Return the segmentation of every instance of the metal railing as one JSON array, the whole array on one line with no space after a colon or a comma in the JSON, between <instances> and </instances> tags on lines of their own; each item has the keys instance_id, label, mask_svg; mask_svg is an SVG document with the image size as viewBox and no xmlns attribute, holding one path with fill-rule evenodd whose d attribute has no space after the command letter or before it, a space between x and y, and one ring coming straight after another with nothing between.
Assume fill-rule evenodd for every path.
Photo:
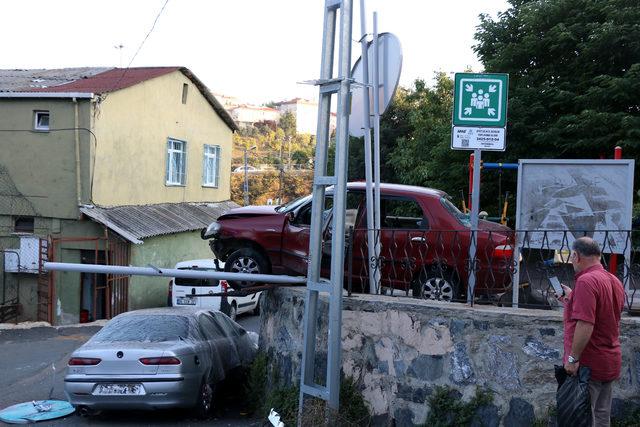
<instances>
[{"instance_id":1,"label":"metal railing","mask_svg":"<svg viewBox=\"0 0 640 427\"><path fill-rule=\"evenodd\" d=\"M522 307L551 309L559 305L548 278L556 275L563 284L574 287L574 275L569 256L572 242L578 237L589 236L598 242L603 251L602 264L609 271L612 267L626 290L626 308L632 311L640 309L640 231L598 231L568 230L564 231L532 230L504 231L500 230L474 231L426 230L393 228L374 230L376 242L381 242L380 258L368 258L366 228L351 229L347 241L347 287L349 292L367 292L369 273L379 273L378 293L467 302L470 268L475 270L477 281L473 294L475 303L488 303L506 306L512 305L513 283L518 285L518 305ZM478 249L474 259L469 260L469 247L472 239L478 239Z\"/></svg>"}]
</instances>

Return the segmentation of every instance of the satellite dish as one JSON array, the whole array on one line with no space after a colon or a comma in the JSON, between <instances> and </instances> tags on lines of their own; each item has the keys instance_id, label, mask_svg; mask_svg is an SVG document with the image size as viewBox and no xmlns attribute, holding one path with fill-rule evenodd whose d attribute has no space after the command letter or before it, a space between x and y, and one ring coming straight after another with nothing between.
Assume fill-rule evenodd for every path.
<instances>
[{"instance_id":1,"label":"satellite dish","mask_svg":"<svg viewBox=\"0 0 640 427\"><path fill-rule=\"evenodd\" d=\"M393 98L399 82L402 65L402 48L399 40L393 33L381 33L378 37L378 50L379 56L378 60L379 74L379 108L380 114L384 113ZM364 119L363 114L364 103L362 87L358 85L352 85L352 94L351 111L349 121L349 134L355 137L362 137L364 133ZM358 84L364 82L363 73L362 58L359 58L354 65L351 76ZM369 42L367 49L369 84L373 84L373 65L374 61L373 48L373 42ZM370 91L370 113L373 114L373 93Z\"/></svg>"}]
</instances>

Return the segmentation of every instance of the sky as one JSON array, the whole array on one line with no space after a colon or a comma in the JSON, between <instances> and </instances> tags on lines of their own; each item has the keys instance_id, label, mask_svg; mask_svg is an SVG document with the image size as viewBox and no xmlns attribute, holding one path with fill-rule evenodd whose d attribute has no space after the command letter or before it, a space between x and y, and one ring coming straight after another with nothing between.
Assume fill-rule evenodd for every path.
<instances>
[{"instance_id":1,"label":"sky","mask_svg":"<svg viewBox=\"0 0 640 427\"><path fill-rule=\"evenodd\" d=\"M166 0L32 0L3 2L0 10L4 19L0 31L0 68L55 68L89 66L128 66L133 58L132 66L187 66L214 92L238 97L248 102L261 103L298 97L317 98L317 88L297 83L319 78L324 0L169 0L148 37L134 58ZM509 7L506 0L367 0L365 4L368 32L372 32L372 13L377 11L379 32L393 32L402 43L403 63L400 84L409 87L415 79L423 79L430 83L436 71L452 73L470 67L476 72L483 69L472 49L474 34L481 12L493 16ZM354 0L353 37L352 51L355 60L361 52L360 0Z\"/></svg>"}]
</instances>

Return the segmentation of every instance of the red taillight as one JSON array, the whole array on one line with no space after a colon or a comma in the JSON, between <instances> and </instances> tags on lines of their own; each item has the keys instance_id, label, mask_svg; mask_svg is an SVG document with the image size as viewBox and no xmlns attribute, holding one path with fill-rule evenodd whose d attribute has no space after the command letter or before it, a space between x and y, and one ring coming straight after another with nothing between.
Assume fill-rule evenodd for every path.
<instances>
[{"instance_id":1,"label":"red taillight","mask_svg":"<svg viewBox=\"0 0 640 427\"><path fill-rule=\"evenodd\" d=\"M74 358L76 357L69 359L68 365L71 366L91 366L98 365L101 361L101 359L97 358Z\"/></svg>"},{"instance_id":2,"label":"red taillight","mask_svg":"<svg viewBox=\"0 0 640 427\"><path fill-rule=\"evenodd\" d=\"M227 281L225 280L220 280L220 284L223 292L227 292L229 286Z\"/></svg>"},{"instance_id":3,"label":"red taillight","mask_svg":"<svg viewBox=\"0 0 640 427\"><path fill-rule=\"evenodd\" d=\"M148 358L142 358L138 360L145 365L178 365L182 363L178 358L174 357L152 357Z\"/></svg>"},{"instance_id":4,"label":"red taillight","mask_svg":"<svg viewBox=\"0 0 640 427\"><path fill-rule=\"evenodd\" d=\"M493 255L494 258L504 258L509 259L513 257L513 246L509 245L499 245L494 248Z\"/></svg>"}]
</instances>

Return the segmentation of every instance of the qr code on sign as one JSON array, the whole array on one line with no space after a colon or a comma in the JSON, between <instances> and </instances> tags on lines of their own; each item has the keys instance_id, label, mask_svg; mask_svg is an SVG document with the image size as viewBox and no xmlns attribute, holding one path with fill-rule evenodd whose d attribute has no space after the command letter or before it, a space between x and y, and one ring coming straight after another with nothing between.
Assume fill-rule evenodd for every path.
<instances>
[{"instance_id":1,"label":"qr code on sign","mask_svg":"<svg viewBox=\"0 0 640 427\"><path fill-rule=\"evenodd\" d=\"M467 138L461 138L461 146L464 147L469 147L469 139Z\"/></svg>"}]
</instances>

